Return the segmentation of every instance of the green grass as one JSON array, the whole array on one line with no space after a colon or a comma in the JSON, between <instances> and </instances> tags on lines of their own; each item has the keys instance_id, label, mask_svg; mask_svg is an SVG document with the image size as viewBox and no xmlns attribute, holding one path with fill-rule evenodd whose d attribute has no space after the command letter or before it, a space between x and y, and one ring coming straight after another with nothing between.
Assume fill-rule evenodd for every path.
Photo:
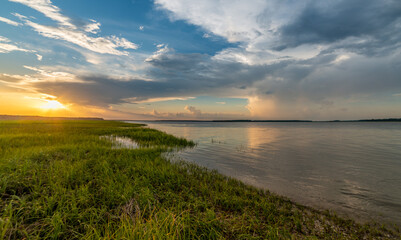
<instances>
[{"instance_id":1,"label":"green grass","mask_svg":"<svg viewBox=\"0 0 401 240\"><path fill-rule=\"evenodd\" d=\"M296 204L284 198L247 185L213 171L185 162L169 162L162 157L162 153L173 148L193 146L193 142L137 125L110 121L0 121L0 239L393 239L400 239L399 233L377 225L360 225L351 220L343 219L327 212L322 212ZM113 148L113 143L102 137L108 135L127 137L144 146L152 146L151 148L129 149Z\"/></svg>"}]
</instances>

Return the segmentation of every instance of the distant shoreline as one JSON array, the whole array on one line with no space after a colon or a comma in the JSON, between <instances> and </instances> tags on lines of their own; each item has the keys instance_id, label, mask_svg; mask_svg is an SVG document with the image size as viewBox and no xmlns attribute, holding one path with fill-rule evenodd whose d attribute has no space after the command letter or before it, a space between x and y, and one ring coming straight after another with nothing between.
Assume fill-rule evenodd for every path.
<instances>
[{"instance_id":1,"label":"distant shoreline","mask_svg":"<svg viewBox=\"0 0 401 240\"><path fill-rule=\"evenodd\" d=\"M384 119L370 119L348 120L321 120L323 121L315 120L257 120L246 119L228 120L178 120L180 119L172 120L153 120L119 119L112 119L118 121L134 121L157 122L401 122L401 118L386 118ZM50 117L40 116L18 115L0 115L0 120L84 120L103 121L103 118L93 117Z\"/></svg>"},{"instance_id":2,"label":"distant shoreline","mask_svg":"<svg viewBox=\"0 0 401 240\"><path fill-rule=\"evenodd\" d=\"M304 120L118 120L121 121L133 121L154 122L252 122L303 122L401 122L401 118L389 118L385 119L370 119L350 120L330 120L324 121Z\"/></svg>"},{"instance_id":3,"label":"distant shoreline","mask_svg":"<svg viewBox=\"0 0 401 240\"><path fill-rule=\"evenodd\" d=\"M89 117L51 117L35 116L17 115L0 115L0 120L86 120L97 121L101 121L105 120L103 118Z\"/></svg>"}]
</instances>

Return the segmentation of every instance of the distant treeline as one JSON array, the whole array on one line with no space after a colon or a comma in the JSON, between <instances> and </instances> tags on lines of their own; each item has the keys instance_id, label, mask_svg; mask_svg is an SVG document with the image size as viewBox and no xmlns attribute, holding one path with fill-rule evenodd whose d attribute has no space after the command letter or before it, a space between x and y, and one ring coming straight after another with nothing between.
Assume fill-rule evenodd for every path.
<instances>
[{"instance_id":1,"label":"distant treeline","mask_svg":"<svg viewBox=\"0 0 401 240\"><path fill-rule=\"evenodd\" d=\"M160 122L401 122L401 118L389 118L387 119L371 119L351 120L334 120L322 121L302 120L149 120L147 121Z\"/></svg>"},{"instance_id":2,"label":"distant treeline","mask_svg":"<svg viewBox=\"0 0 401 240\"><path fill-rule=\"evenodd\" d=\"M313 122L310 120L213 120L213 122Z\"/></svg>"},{"instance_id":3,"label":"distant treeline","mask_svg":"<svg viewBox=\"0 0 401 240\"><path fill-rule=\"evenodd\" d=\"M330 122L401 122L401 118L389 118L385 119L369 119L353 120L337 120L327 121Z\"/></svg>"},{"instance_id":4,"label":"distant treeline","mask_svg":"<svg viewBox=\"0 0 401 240\"><path fill-rule=\"evenodd\" d=\"M52 117L34 116L28 116L10 115L0 115L0 120L94 120L98 121L105 120L102 118L94 118L76 117Z\"/></svg>"},{"instance_id":5,"label":"distant treeline","mask_svg":"<svg viewBox=\"0 0 401 240\"><path fill-rule=\"evenodd\" d=\"M161 122L313 122L310 120L148 120L146 121ZM130 121L134 121L136 120L132 120Z\"/></svg>"},{"instance_id":6,"label":"distant treeline","mask_svg":"<svg viewBox=\"0 0 401 240\"><path fill-rule=\"evenodd\" d=\"M372 119L350 120L333 120L323 121L301 120L251 120L247 119L239 120L141 120L141 121L164 122L401 122L401 118L389 118L385 119ZM104 120L103 118L75 117L54 117L32 116L8 115L0 115L0 120L92 120L99 121ZM136 121L134 120L119 120L122 121Z\"/></svg>"},{"instance_id":7,"label":"distant treeline","mask_svg":"<svg viewBox=\"0 0 401 240\"><path fill-rule=\"evenodd\" d=\"M401 121L401 118L389 118L387 119L367 119L359 120L357 121L364 122L369 122L373 121L377 122L375 121L380 122L396 122Z\"/></svg>"}]
</instances>

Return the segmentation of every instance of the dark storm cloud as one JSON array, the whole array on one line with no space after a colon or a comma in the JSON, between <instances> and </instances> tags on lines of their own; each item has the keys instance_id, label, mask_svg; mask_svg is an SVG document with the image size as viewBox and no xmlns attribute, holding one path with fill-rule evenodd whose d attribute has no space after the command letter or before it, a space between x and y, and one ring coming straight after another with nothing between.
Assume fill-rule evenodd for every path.
<instances>
[{"instance_id":1,"label":"dark storm cloud","mask_svg":"<svg viewBox=\"0 0 401 240\"><path fill-rule=\"evenodd\" d=\"M328 99L345 99L355 97L363 97L369 99L374 99L379 95L385 95L389 96L401 90L401 56L398 54L392 57L372 58L358 57L351 60L336 64L328 64L323 61L319 64L317 63L319 59L324 59L327 57L317 56L316 58L291 64L284 68L276 71L273 76L281 80L257 82L258 92L261 95L266 93L266 91L273 93L280 101L287 102L295 102L300 99L311 101L317 103L323 103ZM305 64L313 62L313 65Z\"/></svg>"},{"instance_id":2,"label":"dark storm cloud","mask_svg":"<svg viewBox=\"0 0 401 240\"><path fill-rule=\"evenodd\" d=\"M356 42L346 43L342 46L335 46L354 50L359 53L374 54L374 50L390 47L399 43L401 39L401 18L401 1L397 0L385 0L381 1L373 0L344 0L340 1L314 1L305 7L303 11L290 23L281 27L278 32L281 38L281 44L275 48L278 50L299 46L303 44L329 44L344 40L350 37L360 37L365 40L357 44Z\"/></svg>"},{"instance_id":3,"label":"dark storm cloud","mask_svg":"<svg viewBox=\"0 0 401 240\"><path fill-rule=\"evenodd\" d=\"M158 80L152 81L147 81L140 79L132 79L125 81L118 80L106 75L78 76L79 79L87 83L71 82L45 82L33 83L32 85L41 92L57 96L62 99L85 105L106 106L110 104L118 104L128 102L136 102L154 98L177 97L185 97L214 95L224 96L224 92L231 95L233 89L242 90L241 88L252 86L254 82L263 80L268 75L280 69L289 63L283 62L271 65L264 65L254 66L233 62L214 61L210 56L199 54L166 54L147 61L150 65L147 74L148 78Z\"/></svg>"}]
</instances>

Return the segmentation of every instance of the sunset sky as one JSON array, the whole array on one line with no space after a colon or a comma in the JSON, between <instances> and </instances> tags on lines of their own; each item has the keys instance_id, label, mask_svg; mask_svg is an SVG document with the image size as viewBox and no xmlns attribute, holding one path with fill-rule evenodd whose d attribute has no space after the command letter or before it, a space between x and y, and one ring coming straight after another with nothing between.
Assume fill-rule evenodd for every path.
<instances>
[{"instance_id":1,"label":"sunset sky","mask_svg":"<svg viewBox=\"0 0 401 240\"><path fill-rule=\"evenodd\" d=\"M288 0L115 0L0 0L0 114L23 115L101 117L108 119L304 119L316 120L401 117L401 0L306 0L302 1Z\"/></svg>"}]
</instances>

